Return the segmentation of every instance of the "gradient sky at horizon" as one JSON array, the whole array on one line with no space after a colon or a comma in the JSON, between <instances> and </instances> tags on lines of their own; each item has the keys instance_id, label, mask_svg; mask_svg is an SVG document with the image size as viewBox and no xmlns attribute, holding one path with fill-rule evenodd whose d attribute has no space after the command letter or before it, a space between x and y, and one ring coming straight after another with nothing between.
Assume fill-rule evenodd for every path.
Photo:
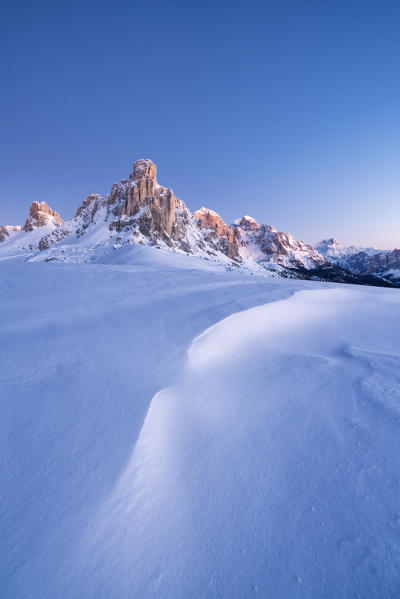
<instances>
[{"instance_id":1,"label":"gradient sky at horizon","mask_svg":"<svg viewBox=\"0 0 400 599\"><path fill-rule=\"evenodd\" d=\"M343 243L391 248L400 246L400 5L396 2L345 1L219 2L75 2L4 2L0 26L1 110L0 161L0 224L24 223L31 201L46 201L65 218L72 217L81 201L91 192L107 194L113 183L129 175L133 160L150 157L157 163L159 183L172 187L192 211L203 205L215 209L228 223L245 213L309 242L333 235Z\"/></svg>"}]
</instances>

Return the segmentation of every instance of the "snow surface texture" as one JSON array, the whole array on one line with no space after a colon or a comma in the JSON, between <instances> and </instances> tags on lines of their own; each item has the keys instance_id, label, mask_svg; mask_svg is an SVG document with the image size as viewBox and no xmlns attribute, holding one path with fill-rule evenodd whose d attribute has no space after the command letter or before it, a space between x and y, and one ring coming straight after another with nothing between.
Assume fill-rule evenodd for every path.
<instances>
[{"instance_id":1,"label":"snow surface texture","mask_svg":"<svg viewBox=\"0 0 400 599\"><path fill-rule=\"evenodd\" d=\"M1 596L7 598L248 598L345 598L398 597L400 593L400 381L400 296L398 290L349 286L251 276L243 272L229 273L195 258L181 257L144 247L137 250L135 265L81 265L3 262L0 267L1 517Z\"/></svg>"}]
</instances>

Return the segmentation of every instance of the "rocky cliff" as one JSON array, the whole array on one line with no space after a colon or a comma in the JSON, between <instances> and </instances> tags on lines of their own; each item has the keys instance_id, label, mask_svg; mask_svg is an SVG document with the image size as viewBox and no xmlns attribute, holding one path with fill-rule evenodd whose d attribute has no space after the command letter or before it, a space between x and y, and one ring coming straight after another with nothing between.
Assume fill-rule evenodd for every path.
<instances>
[{"instance_id":1,"label":"rocky cliff","mask_svg":"<svg viewBox=\"0 0 400 599\"><path fill-rule=\"evenodd\" d=\"M23 230L29 232L33 230L38 227L43 227L51 225L57 226L64 222L58 212L52 210L45 202L40 202L34 201L30 208L30 213L23 227L22 226Z\"/></svg>"},{"instance_id":2,"label":"rocky cliff","mask_svg":"<svg viewBox=\"0 0 400 599\"><path fill-rule=\"evenodd\" d=\"M329 263L329 261L311 246L302 241L297 241L291 234L277 231L273 226L262 224L258 224L256 220L248 216L245 216L241 219L234 222L234 230L235 238L238 244L239 252L242 258L256 261L261 264L274 264L288 268L302 268L311 269L320 267Z\"/></svg>"},{"instance_id":3,"label":"rocky cliff","mask_svg":"<svg viewBox=\"0 0 400 599\"><path fill-rule=\"evenodd\" d=\"M47 250L60 244L68 239L86 236L88 244L92 243L93 234L97 230L97 237L101 236L101 244L117 248L128 243L152 244L158 247L163 247L186 253L206 256L224 257L231 261L238 257L237 249L214 228L201 225L198 218L189 211L183 201L176 197L172 189L159 185L157 181L157 167L150 159L141 159L134 163L132 172L129 177L113 185L109 194L104 197L94 194L89 195L79 208L74 218L68 221L44 237L39 244L40 250Z\"/></svg>"},{"instance_id":4,"label":"rocky cliff","mask_svg":"<svg viewBox=\"0 0 400 599\"><path fill-rule=\"evenodd\" d=\"M0 226L0 243L4 241L13 233L20 231L22 227L20 226L13 226L7 225L5 226Z\"/></svg>"},{"instance_id":5,"label":"rocky cliff","mask_svg":"<svg viewBox=\"0 0 400 599\"><path fill-rule=\"evenodd\" d=\"M212 210L202 207L194 213L194 216L197 221L197 225L205 234L205 240L214 239L212 240L219 239L218 246L219 244L220 251L227 255L228 257L237 259L239 254L237 242L235 238L235 232L233 228L225 223L221 217L217 213Z\"/></svg>"}]
</instances>

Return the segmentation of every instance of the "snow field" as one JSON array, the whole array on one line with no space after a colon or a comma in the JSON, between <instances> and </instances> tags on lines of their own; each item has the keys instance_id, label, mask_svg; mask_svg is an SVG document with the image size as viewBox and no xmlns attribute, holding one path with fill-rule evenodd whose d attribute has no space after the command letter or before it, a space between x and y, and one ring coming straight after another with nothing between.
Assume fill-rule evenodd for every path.
<instances>
[{"instance_id":1,"label":"snow field","mask_svg":"<svg viewBox=\"0 0 400 599\"><path fill-rule=\"evenodd\" d=\"M286 597L397 597L400 591L399 366L400 296L396 290L273 279L228 272L195 259L173 257L140 249L135 265L2 264L0 299L1 499L1 587L5 597L120 597L201 598Z\"/></svg>"}]
</instances>

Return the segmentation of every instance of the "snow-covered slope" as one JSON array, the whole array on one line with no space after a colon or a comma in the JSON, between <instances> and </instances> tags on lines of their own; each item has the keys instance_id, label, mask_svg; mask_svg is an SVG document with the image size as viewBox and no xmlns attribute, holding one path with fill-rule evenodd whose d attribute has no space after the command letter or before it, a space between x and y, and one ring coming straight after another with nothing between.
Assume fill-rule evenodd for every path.
<instances>
[{"instance_id":1,"label":"snow-covered slope","mask_svg":"<svg viewBox=\"0 0 400 599\"><path fill-rule=\"evenodd\" d=\"M9 260L31 260L38 256L40 252L39 246L43 237L52 233L55 229L55 225L52 223L39 227L34 227L30 232L21 227L17 227L6 236L0 246L0 261Z\"/></svg>"},{"instance_id":2,"label":"snow-covered slope","mask_svg":"<svg viewBox=\"0 0 400 599\"><path fill-rule=\"evenodd\" d=\"M250 276L244 269L231 272L198 258L138 245L120 249L135 252L135 265L0 263L0 433L1 489L0 584L1 596L48 599L59 597L140 599L283 597L303 597L308 599L395 598L400 590L399 516L400 366L400 296L397 290L347 286Z\"/></svg>"}]
</instances>

